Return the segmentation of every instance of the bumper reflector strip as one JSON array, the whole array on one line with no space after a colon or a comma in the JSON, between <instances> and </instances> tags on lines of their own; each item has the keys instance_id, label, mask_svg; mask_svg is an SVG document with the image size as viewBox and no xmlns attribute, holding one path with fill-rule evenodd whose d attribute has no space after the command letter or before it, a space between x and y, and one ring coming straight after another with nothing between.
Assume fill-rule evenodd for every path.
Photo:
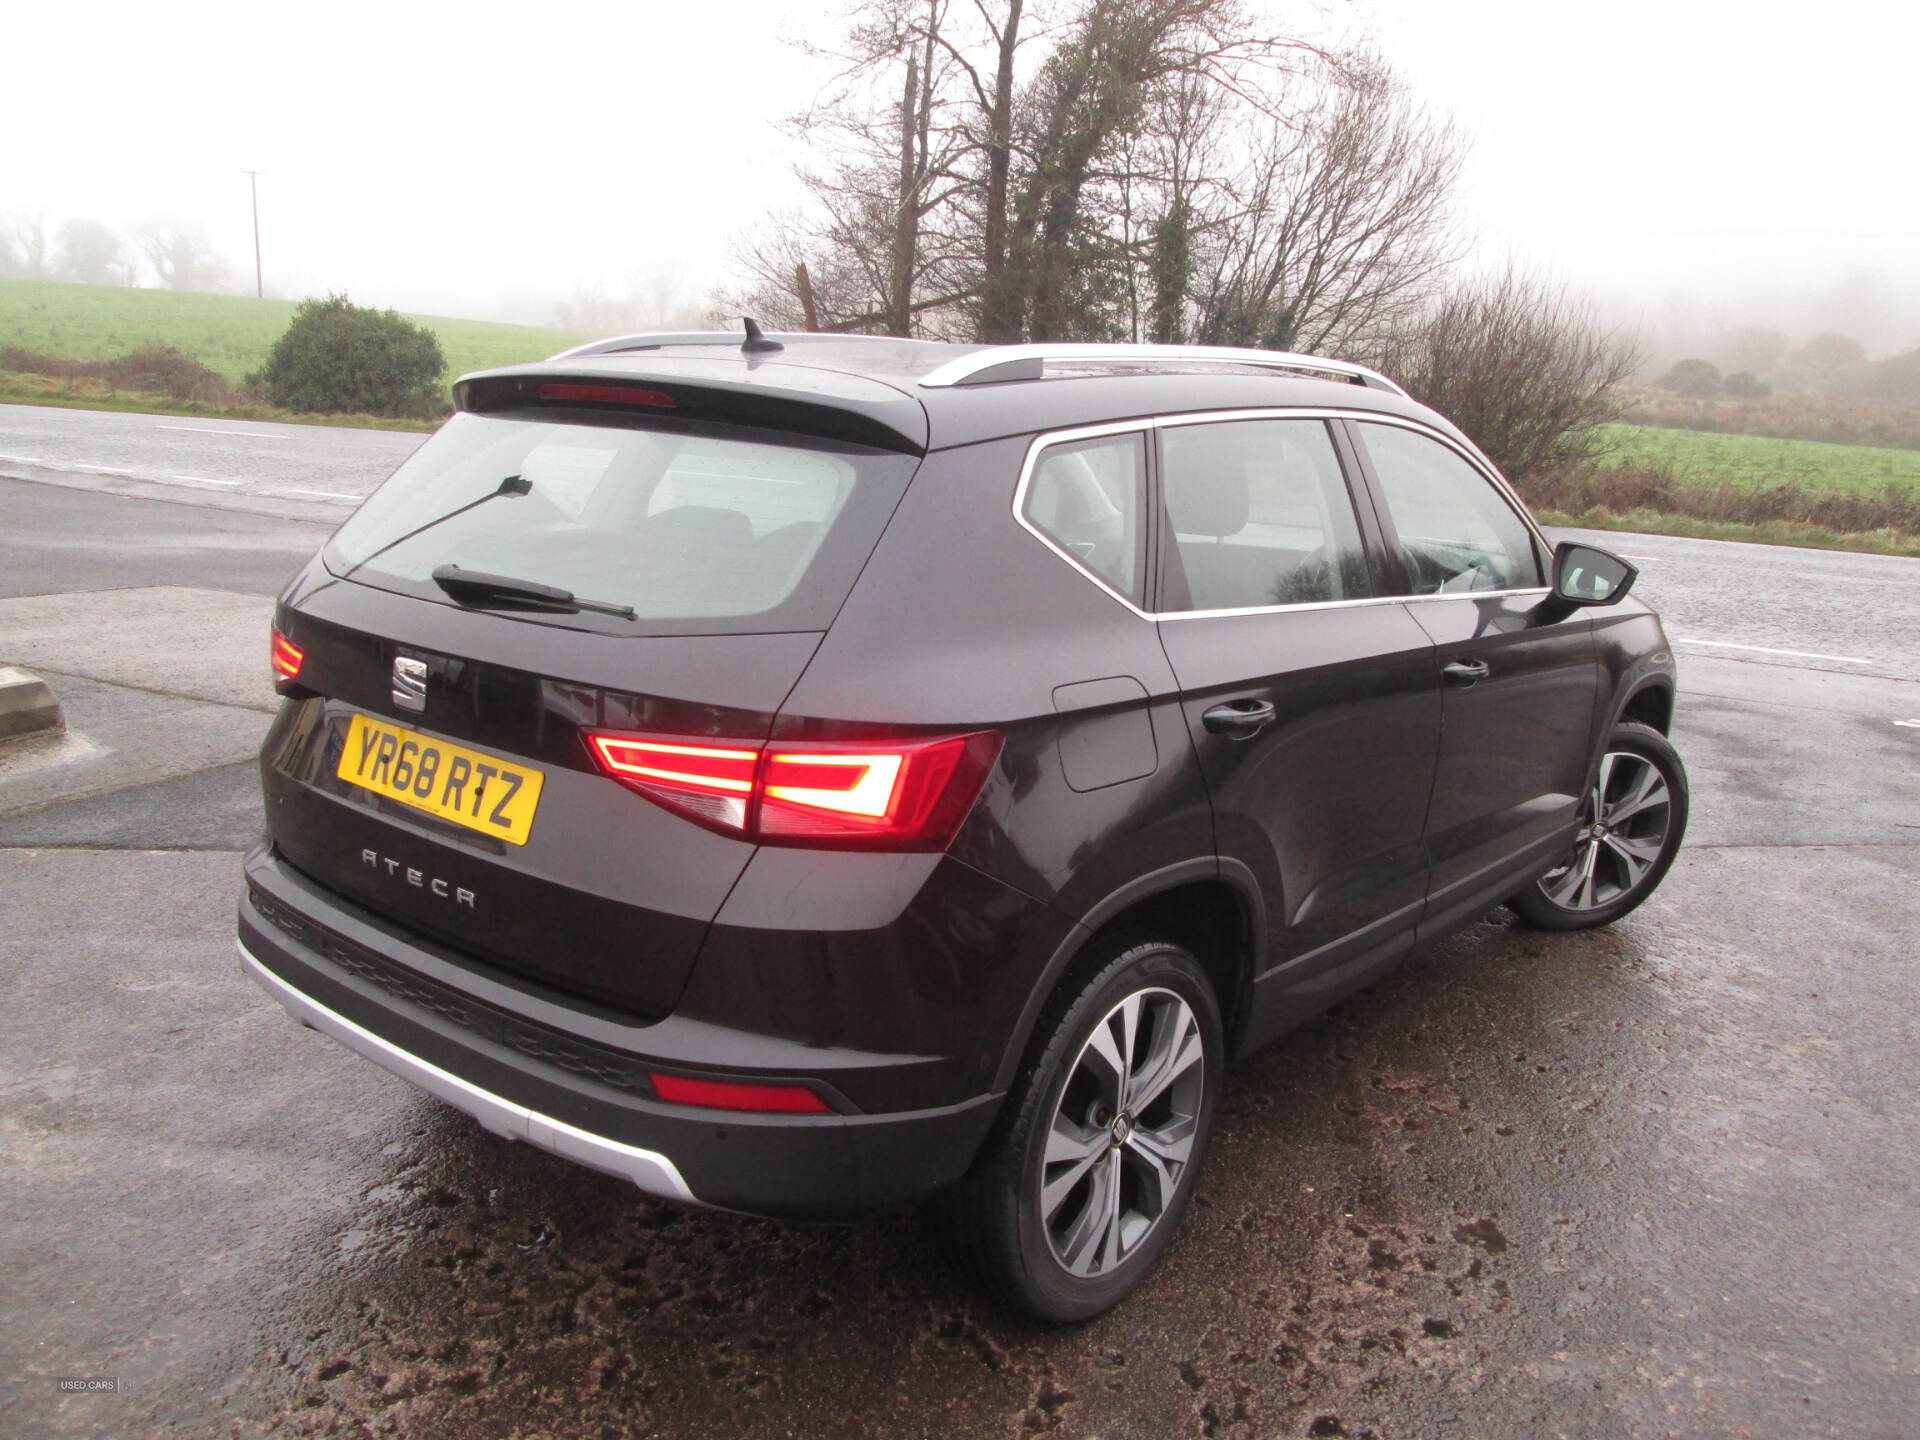
<instances>
[{"instance_id":1,"label":"bumper reflector strip","mask_svg":"<svg viewBox=\"0 0 1920 1440\"><path fill-rule=\"evenodd\" d=\"M830 1107L813 1091L802 1086L743 1084L692 1079L655 1073L651 1077L659 1097L666 1102L704 1108L773 1113L830 1114Z\"/></svg>"}]
</instances>

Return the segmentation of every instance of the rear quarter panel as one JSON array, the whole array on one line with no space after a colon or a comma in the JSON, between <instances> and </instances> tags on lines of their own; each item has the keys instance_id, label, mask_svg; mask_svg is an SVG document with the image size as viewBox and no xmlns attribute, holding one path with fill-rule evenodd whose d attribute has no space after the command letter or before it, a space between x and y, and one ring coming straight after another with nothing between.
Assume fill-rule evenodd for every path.
<instances>
[{"instance_id":1,"label":"rear quarter panel","mask_svg":"<svg viewBox=\"0 0 1920 1440\"><path fill-rule=\"evenodd\" d=\"M1038 903L985 947L962 946L963 969L950 976L932 967L918 981L964 1001L966 1023L987 1045L1003 1044L1056 951L1102 900L1142 874L1214 855L1211 811L1179 706L1178 688L1153 624L1128 610L1017 524L1011 505L1028 442L1024 436L935 453L926 459L843 609L781 711L775 734L800 738L866 726L893 731L998 729L1006 739L1000 758L944 863L987 876ZM1107 754L1125 778L1089 787L1089 766ZM1094 686L1057 695L1061 687L1125 678L1137 683ZM1116 731L1129 732L1128 744L1111 744Z\"/></svg>"},{"instance_id":2,"label":"rear quarter panel","mask_svg":"<svg viewBox=\"0 0 1920 1440\"><path fill-rule=\"evenodd\" d=\"M1001 729L1007 739L999 762L949 854L1076 918L1133 875L1213 851L1211 814L1178 703L1178 686L1153 625L1113 599L1014 522L1012 500L1027 442L1019 438L929 455L836 621L781 711L775 734L796 737L864 725L901 730ZM1071 787L1060 744L1130 709L1146 713L1156 765L1151 772L1091 790ZM1060 687L1118 677L1137 680L1132 699L1059 713L1055 693Z\"/></svg>"}]
</instances>

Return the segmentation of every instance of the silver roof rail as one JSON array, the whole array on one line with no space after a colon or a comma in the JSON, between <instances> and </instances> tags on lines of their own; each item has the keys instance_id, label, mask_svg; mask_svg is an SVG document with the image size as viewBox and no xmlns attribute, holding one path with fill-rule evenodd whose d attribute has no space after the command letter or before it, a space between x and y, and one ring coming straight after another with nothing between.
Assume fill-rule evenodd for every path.
<instances>
[{"instance_id":1,"label":"silver roof rail","mask_svg":"<svg viewBox=\"0 0 1920 1440\"><path fill-rule=\"evenodd\" d=\"M1004 345L983 349L945 364L920 378L920 386L940 388L1042 378L1048 362L1087 362L1121 364L1230 364L1329 377L1384 390L1405 397L1407 391L1375 370L1349 362L1321 357L1247 348L1145 344L1040 344Z\"/></svg>"}]
</instances>

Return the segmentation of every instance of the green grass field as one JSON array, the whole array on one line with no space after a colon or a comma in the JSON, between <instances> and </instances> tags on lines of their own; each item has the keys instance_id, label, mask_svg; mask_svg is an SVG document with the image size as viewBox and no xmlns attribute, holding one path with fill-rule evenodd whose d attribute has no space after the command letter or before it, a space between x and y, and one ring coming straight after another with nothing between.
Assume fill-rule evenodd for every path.
<instances>
[{"instance_id":1,"label":"green grass field","mask_svg":"<svg viewBox=\"0 0 1920 1440\"><path fill-rule=\"evenodd\" d=\"M1599 463L1606 469L1645 468L1669 472L1677 484L1703 487L1730 484L1754 490L1787 483L1812 491L1870 493L1893 487L1920 487L1920 451L1619 424L1602 427L1608 443L1614 447Z\"/></svg>"},{"instance_id":2,"label":"green grass field","mask_svg":"<svg viewBox=\"0 0 1920 1440\"><path fill-rule=\"evenodd\" d=\"M0 349L16 347L85 360L114 358L147 343L170 344L235 383L260 366L294 313L293 301L36 281L0 280ZM415 315L407 317L436 332L447 359L451 378L469 371L542 358L593 337L538 327Z\"/></svg>"}]
</instances>

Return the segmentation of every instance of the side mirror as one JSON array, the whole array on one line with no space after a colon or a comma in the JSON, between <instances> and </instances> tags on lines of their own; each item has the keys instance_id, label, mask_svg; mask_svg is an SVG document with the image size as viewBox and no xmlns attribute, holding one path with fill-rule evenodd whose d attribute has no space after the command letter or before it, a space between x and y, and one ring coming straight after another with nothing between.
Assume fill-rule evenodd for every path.
<instances>
[{"instance_id":1,"label":"side mirror","mask_svg":"<svg viewBox=\"0 0 1920 1440\"><path fill-rule=\"evenodd\" d=\"M1555 549L1553 561L1552 600L1559 606L1573 607L1610 605L1624 598L1638 575L1637 568L1616 554L1578 542L1561 542Z\"/></svg>"}]
</instances>

